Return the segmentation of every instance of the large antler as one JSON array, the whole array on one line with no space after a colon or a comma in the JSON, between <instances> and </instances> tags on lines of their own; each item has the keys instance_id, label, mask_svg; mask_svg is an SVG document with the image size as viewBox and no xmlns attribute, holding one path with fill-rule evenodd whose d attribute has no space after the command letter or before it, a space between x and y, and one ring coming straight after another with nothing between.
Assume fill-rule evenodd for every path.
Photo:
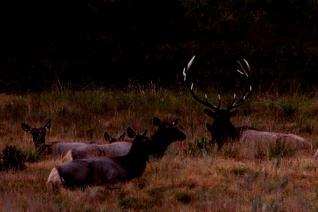
<instances>
[{"instance_id":1,"label":"large antler","mask_svg":"<svg viewBox=\"0 0 318 212\"><path fill-rule=\"evenodd\" d=\"M231 110L235 109L243 104L250 96L252 92L252 85L250 82L250 78L249 74L251 69L249 64L246 59L242 58L242 60L241 61L237 61L238 65L238 69L235 70L242 76L240 77L245 78L248 83L248 87L247 89L242 96L238 97L237 96L234 92L232 104L227 108L230 110Z\"/></svg>"},{"instance_id":2,"label":"large antler","mask_svg":"<svg viewBox=\"0 0 318 212\"><path fill-rule=\"evenodd\" d=\"M197 56L193 56L188 63L186 67L184 67L183 71L183 75L185 84L189 89L191 94L194 99L203 105L215 111L220 109L221 103L221 97L219 93L218 95L218 105L214 105L214 104L209 102L208 99L207 94L204 94L204 98L201 97L195 94L194 88L194 84L188 76L188 73L196 57ZM231 110L235 109L241 105L247 100L250 95L252 91L252 85L249 83L248 89L243 93L245 94L239 97L238 98L236 93L234 93L233 98L233 102L225 109ZM241 77L245 79L249 82L250 65L249 64L246 59L242 58L242 61L237 61L239 67L235 70L240 74Z\"/></svg>"},{"instance_id":3,"label":"large antler","mask_svg":"<svg viewBox=\"0 0 318 212\"><path fill-rule=\"evenodd\" d=\"M204 95L204 98L201 97L195 94L194 87L194 83L190 80L188 76L188 72L190 69L193 63L196 56L193 56L188 63L186 67L184 67L183 72L184 81L186 86L187 87L188 87L193 98L201 104L207 107L208 107L213 110L217 110L220 108L221 102L221 97L222 96L218 95L218 99L219 101L217 106L209 102L208 99L207 94Z\"/></svg>"}]
</instances>

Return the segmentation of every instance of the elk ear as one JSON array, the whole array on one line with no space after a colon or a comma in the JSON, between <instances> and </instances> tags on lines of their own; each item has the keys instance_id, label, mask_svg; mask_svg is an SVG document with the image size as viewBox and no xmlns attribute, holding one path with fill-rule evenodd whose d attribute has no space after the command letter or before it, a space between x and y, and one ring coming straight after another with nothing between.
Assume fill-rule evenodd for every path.
<instances>
[{"instance_id":1,"label":"elk ear","mask_svg":"<svg viewBox=\"0 0 318 212\"><path fill-rule=\"evenodd\" d=\"M105 141L110 142L111 143L113 139L105 130L104 137Z\"/></svg>"},{"instance_id":2,"label":"elk ear","mask_svg":"<svg viewBox=\"0 0 318 212\"><path fill-rule=\"evenodd\" d=\"M31 132L32 130L32 129L29 125L25 123L21 123L21 126L23 130L27 132Z\"/></svg>"},{"instance_id":3,"label":"elk ear","mask_svg":"<svg viewBox=\"0 0 318 212\"><path fill-rule=\"evenodd\" d=\"M51 127L51 119L47 120L47 121L43 126L43 128L46 128L44 129L49 130Z\"/></svg>"},{"instance_id":4,"label":"elk ear","mask_svg":"<svg viewBox=\"0 0 318 212\"><path fill-rule=\"evenodd\" d=\"M153 125L156 126L160 126L161 124L161 120L157 117L153 117Z\"/></svg>"},{"instance_id":5,"label":"elk ear","mask_svg":"<svg viewBox=\"0 0 318 212\"><path fill-rule=\"evenodd\" d=\"M128 127L127 130L127 136L130 138L135 138L136 137L136 133L135 130L134 130L130 127Z\"/></svg>"},{"instance_id":6,"label":"elk ear","mask_svg":"<svg viewBox=\"0 0 318 212\"><path fill-rule=\"evenodd\" d=\"M214 117L214 112L211 110L206 108L205 110L204 108L204 113L210 117Z\"/></svg>"},{"instance_id":7,"label":"elk ear","mask_svg":"<svg viewBox=\"0 0 318 212\"><path fill-rule=\"evenodd\" d=\"M126 134L125 132L120 136L119 136L118 140L123 140L125 138Z\"/></svg>"}]
</instances>

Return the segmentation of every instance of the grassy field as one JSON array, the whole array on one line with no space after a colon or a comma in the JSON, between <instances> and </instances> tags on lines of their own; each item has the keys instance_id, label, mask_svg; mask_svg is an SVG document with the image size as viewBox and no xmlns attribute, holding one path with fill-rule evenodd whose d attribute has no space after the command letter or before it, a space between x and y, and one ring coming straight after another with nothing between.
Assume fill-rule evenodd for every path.
<instances>
[{"instance_id":1,"label":"grassy field","mask_svg":"<svg viewBox=\"0 0 318 212\"><path fill-rule=\"evenodd\" d=\"M209 135L205 129L205 122L210 121L202 112L202 107L192 100L187 93L181 90L169 90L158 88L133 88L125 90L108 90L49 92L35 93L20 95L0 95L0 150L8 144L15 145L27 152L34 151L31 136L22 131L20 124L24 121L39 127L48 118L52 118L52 127L47 137L47 142L61 139L104 142L102 136L105 130L114 135L121 133L128 125L140 131L147 129L152 133L151 119L154 115L163 118L180 118L180 125L187 135L187 141L172 144L163 159L150 161L143 176L130 182L106 187L90 187L84 190L71 190L63 189L59 192L54 193L46 188L45 182L51 169L62 161L49 158L33 163L27 163L27 168L22 171L0 172L0 208L5 211L10 210L52 211L59 210L85 211L133 209L137 210L164 209L171 211L192 210L231 211L235 210L244 211L256 210L275 211L285 211L318 210L318 164L312 157L318 143L318 97L314 94L297 94L291 95L255 94L252 101L241 107L237 116L232 119L236 125L248 125L264 130L297 133L307 138L313 143L314 149L307 152L290 154L283 158L277 155L274 150L266 152L260 157L249 157L242 152L244 147L239 144L227 145L219 152L212 148L205 148L205 143Z\"/></svg>"}]
</instances>

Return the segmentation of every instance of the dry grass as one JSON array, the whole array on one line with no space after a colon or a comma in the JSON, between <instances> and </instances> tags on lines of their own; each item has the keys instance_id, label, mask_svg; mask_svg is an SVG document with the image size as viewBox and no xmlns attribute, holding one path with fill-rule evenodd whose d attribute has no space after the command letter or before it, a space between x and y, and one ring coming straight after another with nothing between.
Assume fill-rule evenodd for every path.
<instances>
[{"instance_id":1,"label":"dry grass","mask_svg":"<svg viewBox=\"0 0 318 212\"><path fill-rule=\"evenodd\" d=\"M259 157L245 157L246 146L238 144L225 146L221 153L212 148L202 148L192 144L190 153L187 144L199 141L203 147L208 135L204 128L207 119L202 113L202 108L194 102L183 91L171 91L157 88L143 89L136 88L122 91L101 90L80 92L66 91L62 93L48 92L18 96L0 94L0 150L7 144L14 145L29 152L34 148L30 136L21 130L20 123L25 121L38 126L48 118L52 119L53 126L47 140L92 140L102 142L102 136L105 129L114 134L118 133L130 125L137 129L153 129L151 125L151 117L155 115L161 117L181 117L181 125L188 135L187 142L173 144L163 159L149 162L145 174L139 179L109 187L90 187L85 190L63 190L55 194L46 188L45 183L50 170L61 161L48 158L39 162L27 164L28 168L22 171L0 172L0 208L5 211L16 210L49 211L62 210L83 211L97 210L106 211L119 209L154 210L168 209L169 211L194 210L231 211L235 210L244 211L257 210L277 211L318 210L318 163L312 159L313 151L291 154L284 158L267 152ZM285 96L276 97L271 95L255 96L255 101L242 107L239 114L232 120L237 124L245 124L265 130L289 132L297 133L311 140L315 148L317 147L318 128L316 116L318 112L318 102L315 98L303 95Z\"/></svg>"}]
</instances>

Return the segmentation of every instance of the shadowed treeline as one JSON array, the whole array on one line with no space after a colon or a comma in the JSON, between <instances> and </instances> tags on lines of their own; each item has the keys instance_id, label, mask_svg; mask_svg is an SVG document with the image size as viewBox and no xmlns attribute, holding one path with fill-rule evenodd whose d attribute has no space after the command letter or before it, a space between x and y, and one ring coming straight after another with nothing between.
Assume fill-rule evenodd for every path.
<instances>
[{"instance_id":1,"label":"shadowed treeline","mask_svg":"<svg viewBox=\"0 0 318 212\"><path fill-rule=\"evenodd\" d=\"M141 82L152 80L170 85L180 80L180 70L187 60L195 53L200 54L202 58L197 66L197 70L210 82L217 81L228 77L225 71L231 69L236 59L243 55L251 63L262 86L275 85L285 86L294 81L301 86L310 86L316 84L316 77L318 50L318 10L316 1L302 0L259 1L245 0L159 0L151 1L119 0L109 1L91 0L87 2L79 1L31 1L20 3L12 1L2 5L3 25L0 37L1 47L0 54L0 87L5 90L22 89L44 89L53 85L64 86L68 84L81 87L93 84L99 86L111 85L122 86L129 80ZM216 75L211 76L210 71Z\"/></svg>"}]
</instances>

